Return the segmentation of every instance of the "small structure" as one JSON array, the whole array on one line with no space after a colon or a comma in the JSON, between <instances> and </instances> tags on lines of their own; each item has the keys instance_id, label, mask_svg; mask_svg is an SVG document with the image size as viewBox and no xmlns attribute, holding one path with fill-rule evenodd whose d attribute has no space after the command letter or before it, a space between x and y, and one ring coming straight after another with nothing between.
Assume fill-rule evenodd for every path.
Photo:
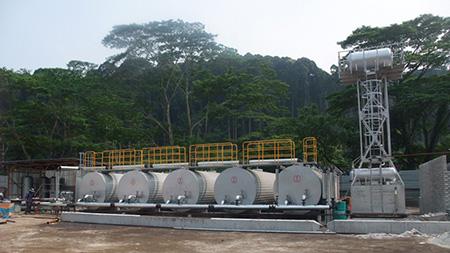
<instances>
[{"instance_id":1,"label":"small structure","mask_svg":"<svg viewBox=\"0 0 450 253\"><path fill-rule=\"evenodd\" d=\"M4 191L6 197L10 199L22 199L31 187L36 190L37 197L44 199L45 198L59 198L62 192L75 192L76 172L78 168L79 160L75 158L62 158L60 159L26 160L6 161L0 163L0 174L4 175L0 181L0 189Z\"/></svg>"}]
</instances>

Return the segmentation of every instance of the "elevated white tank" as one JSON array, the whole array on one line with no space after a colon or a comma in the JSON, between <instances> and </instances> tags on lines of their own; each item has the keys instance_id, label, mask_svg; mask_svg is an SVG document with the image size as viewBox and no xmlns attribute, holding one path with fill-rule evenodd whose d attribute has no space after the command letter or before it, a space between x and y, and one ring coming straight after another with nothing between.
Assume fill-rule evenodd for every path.
<instances>
[{"instance_id":1,"label":"elevated white tank","mask_svg":"<svg viewBox=\"0 0 450 253\"><path fill-rule=\"evenodd\" d=\"M178 169L168 174L163 185L163 197L165 203L198 204L208 204L214 202L214 184L219 174L215 172L197 171L193 171L186 169Z\"/></svg>"},{"instance_id":2,"label":"elevated white tank","mask_svg":"<svg viewBox=\"0 0 450 253\"><path fill-rule=\"evenodd\" d=\"M117 195L120 201L136 203L160 203L163 201L162 192L162 186L167 174L161 173L149 172L145 172L137 170L133 170L128 172L124 174L120 181L118 185L117 191Z\"/></svg>"},{"instance_id":3,"label":"elevated white tank","mask_svg":"<svg viewBox=\"0 0 450 253\"><path fill-rule=\"evenodd\" d=\"M249 170L238 167L234 167L225 170L220 174L216 181L214 188L214 195L215 199L218 204L239 204L243 205L260 204L270 204L274 202L274 197L273 186L275 179L275 174L256 170Z\"/></svg>"},{"instance_id":4,"label":"elevated white tank","mask_svg":"<svg viewBox=\"0 0 450 253\"><path fill-rule=\"evenodd\" d=\"M376 49L364 51L359 51L351 53L347 56L347 61L351 69L355 71L362 71L366 68L368 69L372 69L376 67L383 67L392 66L393 62L393 54L390 48L379 48L381 49Z\"/></svg>"},{"instance_id":5,"label":"elevated white tank","mask_svg":"<svg viewBox=\"0 0 450 253\"><path fill-rule=\"evenodd\" d=\"M111 173L107 174L98 172L89 172L83 176L79 186L79 189L81 198L85 198L85 201L104 202L112 202L117 201L116 190L119 182L123 174L115 173Z\"/></svg>"},{"instance_id":6,"label":"elevated white tank","mask_svg":"<svg viewBox=\"0 0 450 253\"><path fill-rule=\"evenodd\" d=\"M292 166L291 166L284 169L279 173L278 180L274 185L274 189L278 188L278 205L317 205L322 197L322 192L323 176L321 172L315 168L306 166L302 164L297 164Z\"/></svg>"}]
</instances>

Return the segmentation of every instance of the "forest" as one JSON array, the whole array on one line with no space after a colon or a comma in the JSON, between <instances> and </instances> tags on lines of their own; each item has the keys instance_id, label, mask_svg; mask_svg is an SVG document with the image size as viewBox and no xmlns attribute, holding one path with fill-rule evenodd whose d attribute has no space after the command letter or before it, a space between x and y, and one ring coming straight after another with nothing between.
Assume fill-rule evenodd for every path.
<instances>
[{"instance_id":1,"label":"forest","mask_svg":"<svg viewBox=\"0 0 450 253\"><path fill-rule=\"evenodd\" d=\"M99 65L79 60L69 61L66 68L41 68L34 71L0 69L0 160L43 159L49 158L76 157L81 151L120 148L139 148L158 145L187 145L198 143L231 141L239 144L247 140L277 138L292 138L300 148L302 137L317 136L319 143L319 162L333 165L349 171L352 161L359 156L359 143L356 87L340 84L336 65L330 67L329 73L317 67L314 61L306 58L294 59L283 57L247 54L241 55L234 49L218 43L215 35L208 32L203 24L186 22L180 19L114 26L101 42L105 46L120 51ZM337 43L344 49L364 48L382 44L396 43L404 48L405 66L403 78L389 86L392 141L395 163L401 169L415 169L420 163L450 150L450 18L425 14L414 19L384 27L361 26Z\"/></svg>"}]
</instances>

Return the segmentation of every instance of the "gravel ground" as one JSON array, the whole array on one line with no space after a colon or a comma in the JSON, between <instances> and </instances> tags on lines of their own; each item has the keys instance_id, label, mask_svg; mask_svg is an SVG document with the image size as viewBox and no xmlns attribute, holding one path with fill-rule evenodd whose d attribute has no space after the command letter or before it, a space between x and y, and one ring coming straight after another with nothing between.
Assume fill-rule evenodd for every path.
<instances>
[{"instance_id":1,"label":"gravel ground","mask_svg":"<svg viewBox=\"0 0 450 253\"><path fill-rule=\"evenodd\" d=\"M106 252L110 253L121 252L181 252L185 253L196 252L310 252L318 253L325 252L407 252L411 253L419 252L433 253L438 252L450 252L450 249L428 244L429 238L413 236L409 237L387 237L382 239L368 237L346 236L327 234L286 234L264 233L218 232L194 231L169 229L86 224L66 223L46 224L46 222L52 220L50 216L17 216L13 219L17 222L0 225L0 252L31 252L35 253L54 252Z\"/></svg>"}]
</instances>

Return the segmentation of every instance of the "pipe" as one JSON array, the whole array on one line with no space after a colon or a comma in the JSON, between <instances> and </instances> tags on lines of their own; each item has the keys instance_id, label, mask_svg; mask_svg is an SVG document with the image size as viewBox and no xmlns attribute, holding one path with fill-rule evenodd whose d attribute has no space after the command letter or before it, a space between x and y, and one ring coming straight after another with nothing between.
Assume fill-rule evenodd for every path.
<instances>
[{"instance_id":1,"label":"pipe","mask_svg":"<svg viewBox=\"0 0 450 253\"><path fill-rule=\"evenodd\" d=\"M213 205L203 204L161 204L160 206L161 208L176 209L207 209L211 207Z\"/></svg>"},{"instance_id":2,"label":"pipe","mask_svg":"<svg viewBox=\"0 0 450 253\"><path fill-rule=\"evenodd\" d=\"M39 202L40 207L41 206L45 206L60 207L66 207L67 205L66 203L56 202Z\"/></svg>"},{"instance_id":3,"label":"pipe","mask_svg":"<svg viewBox=\"0 0 450 253\"><path fill-rule=\"evenodd\" d=\"M276 206L275 210L327 210L331 208L329 205L288 205L284 206Z\"/></svg>"},{"instance_id":4,"label":"pipe","mask_svg":"<svg viewBox=\"0 0 450 253\"><path fill-rule=\"evenodd\" d=\"M75 206L88 207L114 207L115 205L116 204L112 203L96 202L76 202Z\"/></svg>"},{"instance_id":5,"label":"pipe","mask_svg":"<svg viewBox=\"0 0 450 253\"><path fill-rule=\"evenodd\" d=\"M114 207L127 208L156 208L160 205L158 204L139 203L114 203Z\"/></svg>"},{"instance_id":6,"label":"pipe","mask_svg":"<svg viewBox=\"0 0 450 253\"><path fill-rule=\"evenodd\" d=\"M323 210L330 209L330 205L287 205L283 206L269 205L214 205L212 206L216 209L228 209L249 210Z\"/></svg>"},{"instance_id":7,"label":"pipe","mask_svg":"<svg viewBox=\"0 0 450 253\"><path fill-rule=\"evenodd\" d=\"M217 205L199 204L162 204L140 203L106 203L84 202L77 202L76 205L78 206L91 207L118 207L125 208L123 207L132 208L156 208L179 209L223 209L246 210L325 210L330 209L330 205L287 205L283 206L269 205L223 205L215 204Z\"/></svg>"}]
</instances>

